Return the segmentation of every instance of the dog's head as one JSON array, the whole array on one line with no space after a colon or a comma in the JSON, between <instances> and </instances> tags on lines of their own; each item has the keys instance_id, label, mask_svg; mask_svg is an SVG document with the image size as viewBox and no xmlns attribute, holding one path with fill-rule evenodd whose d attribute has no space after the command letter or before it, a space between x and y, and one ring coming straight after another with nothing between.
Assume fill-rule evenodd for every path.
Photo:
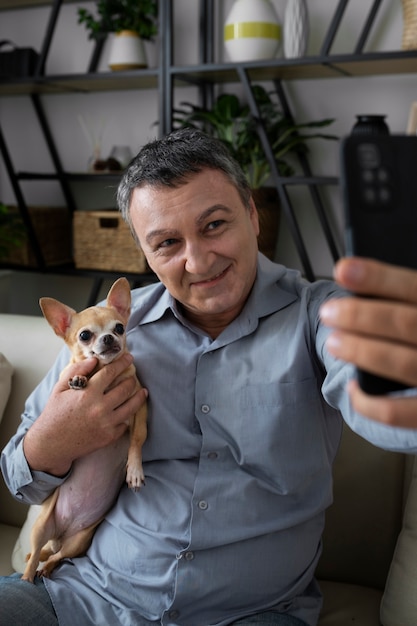
<instances>
[{"instance_id":1,"label":"dog's head","mask_svg":"<svg viewBox=\"0 0 417 626\"><path fill-rule=\"evenodd\" d=\"M131 297L130 287L126 278L120 278L113 285L108 294L105 307L96 306L90 307L78 313L68 306L52 298L40 298L40 306L45 317L58 336L62 337L72 352L72 361L76 362L94 356L99 360L99 366L109 363L122 354L126 347L125 328L130 315Z\"/></svg>"}]
</instances>

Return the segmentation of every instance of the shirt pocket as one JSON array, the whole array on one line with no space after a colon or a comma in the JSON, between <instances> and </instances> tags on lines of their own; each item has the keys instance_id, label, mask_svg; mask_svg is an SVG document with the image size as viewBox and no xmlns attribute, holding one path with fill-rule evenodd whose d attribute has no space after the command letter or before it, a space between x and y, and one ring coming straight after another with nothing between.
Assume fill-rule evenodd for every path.
<instances>
[{"instance_id":1,"label":"shirt pocket","mask_svg":"<svg viewBox=\"0 0 417 626\"><path fill-rule=\"evenodd\" d=\"M329 458L325 415L322 398L315 378L293 382L279 382L247 385L239 393L238 404L240 411L237 423L231 425L230 439L233 443L232 449L237 462L247 471L270 488L283 494L294 493L306 488L320 476L329 471L331 464Z\"/></svg>"}]
</instances>

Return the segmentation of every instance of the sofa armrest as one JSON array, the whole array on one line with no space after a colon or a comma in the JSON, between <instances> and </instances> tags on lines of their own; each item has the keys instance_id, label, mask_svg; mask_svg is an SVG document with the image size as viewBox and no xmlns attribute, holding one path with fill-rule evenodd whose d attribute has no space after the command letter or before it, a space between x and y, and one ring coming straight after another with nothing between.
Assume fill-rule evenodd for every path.
<instances>
[{"instance_id":1,"label":"sofa armrest","mask_svg":"<svg viewBox=\"0 0 417 626\"><path fill-rule=\"evenodd\" d=\"M63 345L62 340L57 337L42 316L31 316L7 314L0 314L0 350L12 365L14 369L10 396L0 426L0 450L4 447L17 430L26 399L50 368ZM11 496L1 478L0 485L0 523L15 526L21 526L26 516L27 507L15 501Z\"/></svg>"}]
</instances>

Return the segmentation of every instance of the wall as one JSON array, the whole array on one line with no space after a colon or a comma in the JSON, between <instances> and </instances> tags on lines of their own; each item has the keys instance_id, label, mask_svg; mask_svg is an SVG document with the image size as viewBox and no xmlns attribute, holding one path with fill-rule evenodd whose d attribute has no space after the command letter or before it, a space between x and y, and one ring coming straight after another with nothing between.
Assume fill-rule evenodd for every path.
<instances>
[{"instance_id":1,"label":"wall","mask_svg":"<svg viewBox=\"0 0 417 626\"><path fill-rule=\"evenodd\" d=\"M84 171L92 150L79 122L80 114L92 133L99 134L102 128L102 156L107 157L114 144L127 144L134 154L142 144L157 135L157 94L150 91L53 95L43 100L65 169L72 171ZM299 121L335 117L331 131L341 137L349 133L358 113L385 113L392 132L405 132L410 104L417 99L417 89L413 75L375 77L295 81L286 85L288 97ZM20 170L50 171L51 164L28 97L11 97L0 99L0 118L15 166ZM86 70L92 45L83 26L77 24L77 4L65 4L62 9L47 65L47 74L80 73ZM76 307L84 301L89 285L87 280L20 273L14 273L7 309L24 313L37 311L37 300L40 295L57 296L62 291L68 303ZM0 12L0 39L10 39L20 46L40 47L49 11L45 6L31 9ZM198 1L194 0L174 0L175 41L175 61L177 65L191 63L197 60ZM332 261L313 212L302 189L293 189L298 217L316 273L321 276L331 276ZM384 1L366 50L399 50L401 45L402 15L400 2ZM333 47L332 52L351 53L372 0L351 0L343 20L343 27ZM309 55L318 54L327 27L337 0L308 0L310 23ZM338 143L317 141L311 144L311 162L315 174L338 175ZM59 186L54 183L24 182L24 190L31 204L63 204ZM96 187L80 183L73 189L82 208L114 206L114 188L99 194ZM343 250L343 219L338 188L330 187L321 190L341 251ZM277 248L277 258L288 265L301 267L284 218ZM222 60L221 25L232 4L232 0L217 0L216 9L220 34L216 40L217 58ZM4 169L0 163L0 199L8 203L16 203ZM185 88L176 93L176 102L195 99L194 88ZM146 46L151 67L157 62L158 42ZM282 18L287 0L273 0L278 13ZM99 70L106 71L107 43ZM82 3L87 7L93 8L93 3Z\"/></svg>"}]
</instances>

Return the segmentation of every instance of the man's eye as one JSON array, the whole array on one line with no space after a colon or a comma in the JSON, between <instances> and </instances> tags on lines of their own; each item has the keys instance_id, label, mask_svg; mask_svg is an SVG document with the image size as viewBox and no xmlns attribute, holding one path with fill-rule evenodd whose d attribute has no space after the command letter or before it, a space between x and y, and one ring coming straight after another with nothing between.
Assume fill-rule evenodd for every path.
<instances>
[{"instance_id":1,"label":"man's eye","mask_svg":"<svg viewBox=\"0 0 417 626\"><path fill-rule=\"evenodd\" d=\"M207 230L214 230L220 227L224 222L224 220L217 220L210 222L207 226Z\"/></svg>"},{"instance_id":2,"label":"man's eye","mask_svg":"<svg viewBox=\"0 0 417 626\"><path fill-rule=\"evenodd\" d=\"M123 335L124 333L124 328L123 324L119 323L115 325L115 333L119 335Z\"/></svg>"},{"instance_id":3,"label":"man's eye","mask_svg":"<svg viewBox=\"0 0 417 626\"><path fill-rule=\"evenodd\" d=\"M79 337L82 342L87 342L91 340L92 335L91 331L87 330L84 330L80 332Z\"/></svg>"},{"instance_id":4,"label":"man's eye","mask_svg":"<svg viewBox=\"0 0 417 626\"><path fill-rule=\"evenodd\" d=\"M163 241L158 244L158 248L165 248L169 247L173 245L177 242L177 240L173 238L169 239L167 239Z\"/></svg>"}]
</instances>

